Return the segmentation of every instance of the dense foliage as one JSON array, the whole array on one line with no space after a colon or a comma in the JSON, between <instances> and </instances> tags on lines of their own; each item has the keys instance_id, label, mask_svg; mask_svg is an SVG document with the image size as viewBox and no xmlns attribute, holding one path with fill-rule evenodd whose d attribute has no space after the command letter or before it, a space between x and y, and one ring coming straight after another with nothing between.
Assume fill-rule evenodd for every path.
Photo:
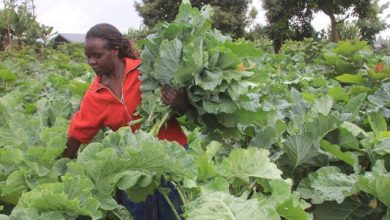
<instances>
[{"instance_id":1,"label":"dense foliage","mask_svg":"<svg viewBox=\"0 0 390 220\"><path fill-rule=\"evenodd\" d=\"M191 2L193 6L199 9L206 5L212 6L214 10L213 22L213 26L225 34L229 34L233 37L243 37L245 33L245 29L253 17L248 15L250 0L245 0L192 0ZM136 10L143 19L143 23L152 29L158 22L172 22L175 18L181 2L180 0L142 0L142 2L136 2L135 5Z\"/></svg>"},{"instance_id":2,"label":"dense foliage","mask_svg":"<svg viewBox=\"0 0 390 220\"><path fill-rule=\"evenodd\" d=\"M302 42L287 41L279 54L259 50L251 43L226 41L214 42L219 50L228 53L241 52L233 49L236 42L255 54L249 60L255 64L251 69L251 82L259 99L251 100L258 108L248 116L241 108L237 113L239 117L226 117L220 122L233 125L233 130L219 130L219 135L204 132L204 127L198 127L196 121L182 120L188 131L189 147L186 151L176 143L161 141L142 131L131 133L127 127L115 132L110 131L102 132L89 144L81 149L76 160L59 158L65 144L67 124L94 75L85 62L82 48L70 45L53 49L37 49L28 47L21 51L0 53L0 198L0 219L75 219L79 216L89 216L93 219L131 219L128 213L116 202L114 193L117 188L125 190L133 201L142 201L148 193L158 190L164 193L167 189L158 186L160 178L173 182L179 190L183 202L184 218L189 219L380 219L386 220L390 218L390 133L388 127L390 119L390 56L385 54L376 55L365 41L342 41L336 44L306 40ZM194 9L185 6L188 12L195 13ZM223 77L227 77L230 72L223 72ZM215 113L219 118L223 113Z\"/></svg>"},{"instance_id":3,"label":"dense foliage","mask_svg":"<svg viewBox=\"0 0 390 220\"><path fill-rule=\"evenodd\" d=\"M42 43L46 43L50 35L51 35L54 28L40 24L36 19L36 15L34 13L34 6L33 1L26 0L22 1L6 0L2 0L3 8L0 8L0 50L7 50L15 48L19 48L25 45L30 45L38 43L39 40L41 44Z\"/></svg>"},{"instance_id":4,"label":"dense foliage","mask_svg":"<svg viewBox=\"0 0 390 220\"><path fill-rule=\"evenodd\" d=\"M314 37L315 35L313 27L310 23L314 13L320 11L327 15L331 20L329 40L335 42L340 41L340 30L337 29L337 23L344 23L349 16L353 16L357 18L356 26L359 28L361 39L372 43L375 38L375 35L386 28L388 24L383 20L378 17L389 4L385 4L380 7L378 0L345 0L341 1L325 0L304 0L284 1L262 0L263 7L266 11L266 16L269 23L269 29L268 34L269 38L273 40L275 45L275 49L278 50L284 40L288 39L297 40L301 40L306 37Z\"/></svg>"},{"instance_id":5,"label":"dense foliage","mask_svg":"<svg viewBox=\"0 0 390 220\"><path fill-rule=\"evenodd\" d=\"M149 36L144 40L142 58L143 64L140 69L142 73L141 79L142 102L138 109L139 114L144 118L143 128L148 130L152 129L152 133L156 134L167 118L171 118L174 113L160 100L160 86L168 84L179 90L184 89L192 107L187 116L205 131L212 133L217 129L225 133L229 131L237 131L236 125L239 119L243 126L244 122L240 118L249 116L258 110L259 106L255 103L259 98L258 94L254 93L256 85L253 81L254 72L251 71L256 65L253 59L263 52L255 48L253 43L244 41L234 42L228 37L215 30L211 29L212 8L208 6L199 11L196 7L192 9L190 4L183 4L180 8L178 16L174 22L161 24L155 28L155 34Z\"/></svg>"}]
</instances>

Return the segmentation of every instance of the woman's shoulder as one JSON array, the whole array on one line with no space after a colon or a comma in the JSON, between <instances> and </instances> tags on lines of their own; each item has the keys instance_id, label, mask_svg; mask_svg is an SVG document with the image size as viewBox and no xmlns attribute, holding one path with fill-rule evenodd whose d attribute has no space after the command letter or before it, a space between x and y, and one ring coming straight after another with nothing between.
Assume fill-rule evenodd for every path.
<instances>
[{"instance_id":1,"label":"woman's shoulder","mask_svg":"<svg viewBox=\"0 0 390 220\"><path fill-rule=\"evenodd\" d=\"M102 90L104 86L99 83L99 81L98 77L95 77L93 81L91 83L88 88L85 92L82 99L83 102L89 102L97 98L98 94L98 92L101 88Z\"/></svg>"},{"instance_id":2,"label":"woman's shoulder","mask_svg":"<svg viewBox=\"0 0 390 220\"><path fill-rule=\"evenodd\" d=\"M126 72L128 72L138 68L141 65L142 61L141 59L137 59L127 58L127 56L124 60L126 64L125 69Z\"/></svg>"},{"instance_id":3,"label":"woman's shoulder","mask_svg":"<svg viewBox=\"0 0 390 220\"><path fill-rule=\"evenodd\" d=\"M95 92L100 89L101 85L102 86L99 82L100 82L100 78L97 76L95 76L95 77L90 84L84 95L85 96L90 96L95 90Z\"/></svg>"}]
</instances>

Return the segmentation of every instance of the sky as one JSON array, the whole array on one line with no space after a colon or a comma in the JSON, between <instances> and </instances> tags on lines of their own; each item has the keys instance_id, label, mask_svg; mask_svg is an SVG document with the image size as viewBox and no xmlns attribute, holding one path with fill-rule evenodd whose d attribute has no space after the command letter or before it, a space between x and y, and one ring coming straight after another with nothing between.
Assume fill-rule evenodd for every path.
<instances>
[{"instance_id":1,"label":"sky","mask_svg":"<svg viewBox=\"0 0 390 220\"><path fill-rule=\"evenodd\" d=\"M134 4L134 0L54 0L35 0L37 20L41 23L46 25L53 26L55 31L63 33L84 33L88 31L90 27L98 23L110 23L118 28L122 32L127 32L129 27L138 28L140 27L142 21L135 9Z\"/></svg>"},{"instance_id":2,"label":"sky","mask_svg":"<svg viewBox=\"0 0 390 220\"><path fill-rule=\"evenodd\" d=\"M142 19L137 13L134 6L135 0L34 0L36 7L36 11L37 19L40 23L54 27L54 31L62 33L85 33L95 24L104 22L106 23L110 23L118 28L122 33L127 32L128 28L130 27L138 29L142 24ZM328 17L324 13L319 13L313 19L312 24L317 31L328 27L330 22ZM257 3L256 7L259 12L255 23L265 24L264 12L261 8L261 4ZM380 33L380 36L386 38L390 38L390 28ZM385 12L390 15L390 8ZM388 0L380 0L380 2L385 2ZM390 23L390 17L386 20Z\"/></svg>"}]
</instances>

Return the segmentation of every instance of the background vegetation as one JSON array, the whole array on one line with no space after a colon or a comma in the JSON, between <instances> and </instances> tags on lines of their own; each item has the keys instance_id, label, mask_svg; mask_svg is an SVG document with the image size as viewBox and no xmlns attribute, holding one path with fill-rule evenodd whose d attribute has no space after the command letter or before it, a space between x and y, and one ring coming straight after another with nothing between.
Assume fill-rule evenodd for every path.
<instances>
[{"instance_id":1,"label":"background vegetation","mask_svg":"<svg viewBox=\"0 0 390 220\"><path fill-rule=\"evenodd\" d=\"M183 203L184 217L188 219L287 219L291 220L314 219L373 219L390 220L390 53L389 39L374 39L375 33L387 26L377 17L382 8L373 1L319 1L297 1L289 8L277 1L262 1L269 21L267 27L249 26L255 13L246 1L226 1L226 5L241 4L242 11L226 9L210 1L210 5L215 7L214 27L221 28L222 33L212 29L207 17L210 10L197 10L207 2L194 2L194 8L187 6L178 19L174 20L178 6L177 2L165 2L171 7L163 9L162 1L141 1L136 7L145 14L145 27L138 29L129 29L127 36L138 41L138 46L144 58L148 58L151 76L161 75L159 71L152 71L151 67L182 66L181 73L192 74L195 68L199 70L194 77L185 78L192 86L193 96L202 114L197 120L179 119L189 136L189 149L185 150L176 143L160 141L143 132L132 134L125 128L115 132L102 130L90 145L83 146L76 160L59 158L65 147L67 125L95 74L86 63L82 45L62 45L55 48L45 43L53 30L36 22L33 1L4 1L1 24L0 81L0 220L39 219L78 219L83 218L102 219L131 219L125 208L116 202L114 193L117 188L125 190L132 200L141 201L154 190L167 193L167 189L158 185L162 178L173 183L179 189ZM308 22L315 11L323 10L337 21L326 33L315 33ZM152 17L151 10L158 2L162 14ZM355 22L346 21L347 13L358 18ZM227 19L231 25L236 21L234 28L223 24ZM213 122L214 127L201 121ZM176 62L168 55L175 54ZM379 24L368 27L363 24ZM150 32L154 35L144 39Z\"/></svg>"}]
</instances>

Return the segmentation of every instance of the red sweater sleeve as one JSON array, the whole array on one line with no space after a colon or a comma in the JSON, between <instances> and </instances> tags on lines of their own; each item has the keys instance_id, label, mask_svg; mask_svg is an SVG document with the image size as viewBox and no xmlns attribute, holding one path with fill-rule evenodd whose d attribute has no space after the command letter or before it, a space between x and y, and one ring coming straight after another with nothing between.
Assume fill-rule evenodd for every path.
<instances>
[{"instance_id":1,"label":"red sweater sleeve","mask_svg":"<svg viewBox=\"0 0 390 220\"><path fill-rule=\"evenodd\" d=\"M68 129L68 136L85 144L91 141L98 132L101 127L101 123L100 116L98 108L94 103L90 96L89 96L87 91L80 105L80 108L73 116Z\"/></svg>"}]
</instances>

